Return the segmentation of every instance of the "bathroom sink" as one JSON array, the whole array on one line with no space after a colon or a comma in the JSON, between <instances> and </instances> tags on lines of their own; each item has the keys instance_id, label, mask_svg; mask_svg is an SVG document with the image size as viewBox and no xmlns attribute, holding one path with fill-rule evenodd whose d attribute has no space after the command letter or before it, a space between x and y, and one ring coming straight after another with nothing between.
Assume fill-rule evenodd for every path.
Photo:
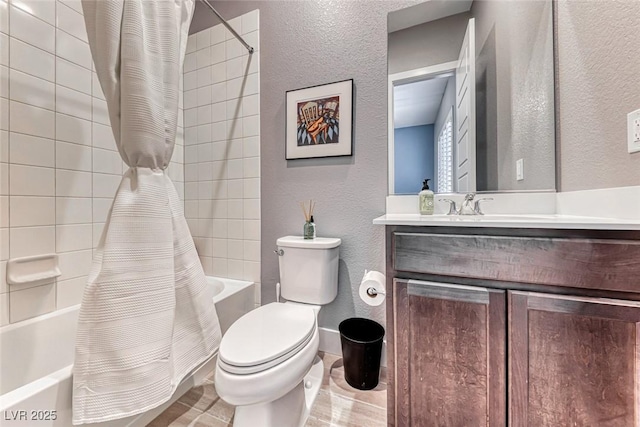
<instances>
[{"instance_id":1,"label":"bathroom sink","mask_svg":"<svg viewBox=\"0 0 640 427\"><path fill-rule=\"evenodd\" d=\"M570 229L613 229L640 230L640 221L619 219L546 214L496 214L474 215L452 215L440 214L430 215L408 214L387 214L373 220L373 224L386 225L429 226L461 227L535 228Z\"/></svg>"},{"instance_id":2,"label":"bathroom sink","mask_svg":"<svg viewBox=\"0 0 640 427\"><path fill-rule=\"evenodd\" d=\"M447 218L453 221L487 222L528 222L547 221L555 217L552 215L508 215L487 214L483 215L433 215L438 217Z\"/></svg>"}]
</instances>

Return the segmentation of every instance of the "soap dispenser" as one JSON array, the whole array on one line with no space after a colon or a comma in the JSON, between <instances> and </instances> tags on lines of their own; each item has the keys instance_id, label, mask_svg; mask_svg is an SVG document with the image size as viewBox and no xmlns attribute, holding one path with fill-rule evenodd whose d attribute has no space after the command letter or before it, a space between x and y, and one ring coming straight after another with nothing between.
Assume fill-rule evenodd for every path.
<instances>
[{"instance_id":1,"label":"soap dispenser","mask_svg":"<svg viewBox=\"0 0 640 427\"><path fill-rule=\"evenodd\" d=\"M432 215L434 212L434 192L429 189L428 181L431 179L425 179L423 182L423 187L419 194L419 209L421 215Z\"/></svg>"}]
</instances>

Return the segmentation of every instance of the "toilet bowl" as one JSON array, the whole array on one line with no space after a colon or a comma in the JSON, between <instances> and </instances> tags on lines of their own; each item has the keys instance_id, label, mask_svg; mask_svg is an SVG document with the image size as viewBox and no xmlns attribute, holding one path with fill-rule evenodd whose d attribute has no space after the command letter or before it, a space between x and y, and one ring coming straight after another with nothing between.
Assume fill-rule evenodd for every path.
<instances>
[{"instance_id":1,"label":"toilet bowl","mask_svg":"<svg viewBox=\"0 0 640 427\"><path fill-rule=\"evenodd\" d=\"M321 306L334 300L337 293L339 250L340 238L305 239L299 236L287 236L278 239L276 253L279 258L281 292L287 303L271 303L258 308L244 315L231 326L222 338L218 355L215 381L217 394L228 403L236 406L233 427L303 427L321 385L323 374L323 363L317 355L319 344L317 317Z\"/></svg>"},{"instance_id":2,"label":"toilet bowl","mask_svg":"<svg viewBox=\"0 0 640 427\"><path fill-rule=\"evenodd\" d=\"M316 395L322 378L322 363L317 356L319 341L319 335L316 319L317 311L314 307L288 303L271 303L252 311L233 324L223 338L218 356L215 381L217 392L222 399L236 407L234 427L254 426L273 427L297 427L304 421L314 398L307 390L316 383ZM314 365L319 366L320 372L305 379ZM307 397L312 397L311 402L307 402Z\"/></svg>"}]
</instances>

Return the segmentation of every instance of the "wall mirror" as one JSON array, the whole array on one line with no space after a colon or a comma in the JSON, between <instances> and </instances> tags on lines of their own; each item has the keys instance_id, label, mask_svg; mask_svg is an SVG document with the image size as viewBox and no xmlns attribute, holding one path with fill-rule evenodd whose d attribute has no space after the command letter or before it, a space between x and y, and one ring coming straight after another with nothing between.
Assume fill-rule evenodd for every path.
<instances>
[{"instance_id":1,"label":"wall mirror","mask_svg":"<svg viewBox=\"0 0 640 427\"><path fill-rule=\"evenodd\" d=\"M425 178L431 179L431 188L439 193L530 191L556 191L555 140L553 6L551 0L504 0L436 1L432 0L390 13L388 18L389 194L418 194Z\"/></svg>"}]
</instances>

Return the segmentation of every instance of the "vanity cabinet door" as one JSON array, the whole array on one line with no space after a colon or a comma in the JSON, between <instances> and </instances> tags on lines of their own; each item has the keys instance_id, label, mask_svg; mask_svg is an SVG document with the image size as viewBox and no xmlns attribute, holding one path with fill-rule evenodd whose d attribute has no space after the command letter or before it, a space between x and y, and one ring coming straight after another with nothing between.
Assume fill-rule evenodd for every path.
<instances>
[{"instance_id":1,"label":"vanity cabinet door","mask_svg":"<svg viewBox=\"0 0 640 427\"><path fill-rule=\"evenodd\" d=\"M549 427L565 426L634 427L640 426L640 302L581 297L575 297L511 291L509 295L509 411L510 425L516 427L524 426Z\"/></svg>"},{"instance_id":2,"label":"vanity cabinet door","mask_svg":"<svg viewBox=\"0 0 640 427\"><path fill-rule=\"evenodd\" d=\"M420 281L395 279L394 283L395 373L395 419L389 421L397 426L449 426L453 427L502 426L506 425L505 358L505 330L506 298L505 291Z\"/></svg>"}]
</instances>

